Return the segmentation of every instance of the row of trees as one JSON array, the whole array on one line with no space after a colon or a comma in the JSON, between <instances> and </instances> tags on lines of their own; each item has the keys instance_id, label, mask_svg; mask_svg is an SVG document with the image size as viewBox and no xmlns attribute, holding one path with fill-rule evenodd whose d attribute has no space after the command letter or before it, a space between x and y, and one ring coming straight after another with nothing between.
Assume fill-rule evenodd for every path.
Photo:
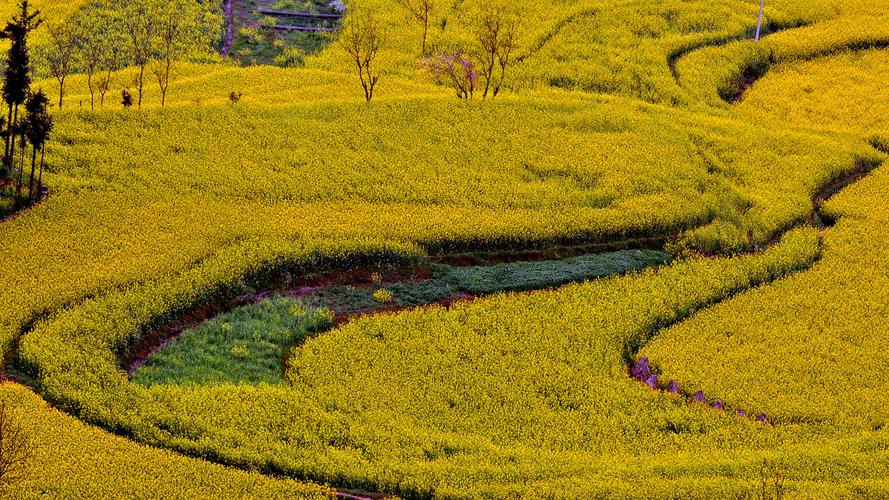
<instances>
[{"instance_id":1,"label":"row of trees","mask_svg":"<svg viewBox=\"0 0 889 500\"><path fill-rule=\"evenodd\" d=\"M520 27L520 16L503 3L484 3L470 25L471 37L432 49L428 40L430 28L439 0L400 0L412 20L420 25L422 32L422 65L439 84L452 86L459 99L473 99L478 86L483 98L496 98L503 87L508 68L518 47L518 34ZM377 60L386 35L385 30L378 20L368 11L351 13L340 34L340 42L353 61L367 100L371 101L379 75Z\"/></svg>"},{"instance_id":2,"label":"row of trees","mask_svg":"<svg viewBox=\"0 0 889 500\"><path fill-rule=\"evenodd\" d=\"M483 98L496 98L502 89L509 66L518 47L518 34L520 27L520 18L518 14L502 3L484 3L470 28L471 36L468 42L459 43L450 47L439 47L430 55L427 50L427 40L430 17L435 8L435 0L402 0L415 20L423 26L423 65L438 83L449 85L456 91L458 98L465 99L473 98L479 78L484 81L480 89Z\"/></svg>"},{"instance_id":3,"label":"row of trees","mask_svg":"<svg viewBox=\"0 0 889 500\"><path fill-rule=\"evenodd\" d=\"M136 105L142 106L146 78L153 78L159 87L161 105L165 105L176 61L207 54L214 43L220 39L222 21L219 2L212 0L95 0L78 11L73 18L47 25L48 40L37 49L38 66L58 81L58 107L64 107L66 81L72 73L86 74L91 109L103 105L115 70L134 66L138 70L130 84L136 88ZM518 15L503 3L484 3L470 25L471 38L431 49L428 41L430 28L440 0L400 0L412 19L422 27L422 64L439 84L451 85L460 99L472 99L478 87L483 98L495 98L502 89L506 74L517 46ZM340 33L340 42L354 63L367 101L372 99L380 74L377 60L387 35L385 27L368 11L352 12ZM125 84L125 102L133 100Z\"/></svg>"},{"instance_id":4,"label":"row of trees","mask_svg":"<svg viewBox=\"0 0 889 500\"><path fill-rule=\"evenodd\" d=\"M0 32L0 37L9 41L10 45L7 55L3 81L3 99L8 108L8 118L0 121L5 147L2 164L2 175L7 181L15 177L17 202L22 200L26 163L25 156L29 143L31 148L30 175L28 181L28 198L34 200L42 188L43 158L46 143L53 128L53 122L48 110L49 100L42 91L32 92L31 87L32 68L28 42L29 35L42 24L38 12L32 12L27 0L22 0L19 6L19 12ZM21 158L16 169L16 143L17 139ZM36 171L38 151L41 157L39 175ZM20 112L24 106L24 114Z\"/></svg>"},{"instance_id":5,"label":"row of trees","mask_svg":"<svg viewBox=\"0 0 889 500\"><path fill-rule=\"evenodd\" d=\"M211 0L97 0L78 11L73 18L47 25L48 41L39 48L38 58L40 65L59 83L59 108L64 105L66 79L73 73L84 73L87 78L91 109L95 109L97 94L100 106L104 104L106 94L111 86L113 71L130 66L137 68L138 72L132 84L136 87L138 107L142 105L146 77L153 77L161 92L161 105L165 104L176 61L190 57L205 55L220 36L222 19L218 3Z\"/></svg>"}]
</instances>

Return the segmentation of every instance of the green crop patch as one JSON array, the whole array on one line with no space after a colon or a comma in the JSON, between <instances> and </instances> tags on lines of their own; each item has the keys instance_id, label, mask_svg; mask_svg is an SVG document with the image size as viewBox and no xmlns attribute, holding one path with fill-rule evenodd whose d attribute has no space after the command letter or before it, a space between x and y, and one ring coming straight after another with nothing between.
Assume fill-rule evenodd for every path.
<instances>
[{"instance_id":1,"label":"green crop patch","mask_svg":"<svg viewBox=\"0 0 889 500\"><path fill-rule=\"evenodd\" d=\"M280 383L284 381L281 360L287 347L291 346L313 334L330 326L331 317L322 311L304 308L298 301L284 297L273 297L254 306L245 306L185 332L170 345L163 348L162 354L154 355L133 374L132 381L148 386L165 383L198 384L221 383Z\"/></svg>"}]
</instances>

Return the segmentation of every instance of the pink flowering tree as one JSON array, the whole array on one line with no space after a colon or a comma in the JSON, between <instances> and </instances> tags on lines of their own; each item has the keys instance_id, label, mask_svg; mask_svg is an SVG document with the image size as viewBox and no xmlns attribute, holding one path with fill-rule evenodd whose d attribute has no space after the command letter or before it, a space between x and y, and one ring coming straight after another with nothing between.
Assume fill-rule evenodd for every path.
<instances>
[{"instance_id":1,"label":"pink flowering tree","mask_svg":"<svg viewBox=\"0 0 889 500\"><path fill-rule=\"evenodd\" d=\"M477 75L474 64L471 59L460 50L452 51L439 51L434 55L424 59L422 65L432 76L438 84L451 86L455 91L459 99L469 100L473 97Z\"/></svg>"}]
</instances>

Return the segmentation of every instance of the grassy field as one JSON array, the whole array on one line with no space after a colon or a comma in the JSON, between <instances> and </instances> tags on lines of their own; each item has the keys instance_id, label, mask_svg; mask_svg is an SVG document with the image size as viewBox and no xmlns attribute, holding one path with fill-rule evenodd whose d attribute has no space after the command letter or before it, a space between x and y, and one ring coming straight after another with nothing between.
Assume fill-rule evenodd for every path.
<instances>
[{"instance_id":1,"label":"grassy field","mask_svg":"<svg viewBox=\"0 0 889 500\"><path fill-rule=\"evenodd\" d=\"M366 0L389 29L378 97L366 104L344 51L335 44L305 59L306 68L240 67L230 62L178 64L165 108L150 83L142 110L122 109L119 90L131 83L134 69L118 71L106 105L90 113L85 76L70 77L65 111L55 111L57 130L47 149L49 199L0 225L0 344L34 389L7 382L0 391L38 444L16 495L73 497L320 496L333 494L320 485L422 497L541 496L719 497L774 493L763 473L780 475L789 496L884 496L888 491L885 311L889 256L885 162L889 143L887 114L889 10L883 1L767 2L767 36L757 45L749 39L759 4L754 0L509 2L523 20L516 62L498 99L460 102L418 69L420 31L391 0ZM208 301L236 296L281 273L302 276L331 268L415 264L445 252L547 248L557 244L625 241L663 236L677 260L662 268L540 292L501 294L447 309L435 306L348 322L287 351L284 380L142 386L128 379L120 365L149 331ZM433 47L469 41L479 2L461 2L434 10ZM722 412L647 388L627 376L627 361L649 356L662 384L674 379L686 396L700 390L732 409ZM835 180L873 170L818 211L835 226L813 227L813 199ZM64 20L79 7L75 2L36 2L51 19ZM769 415L771 426L732 414L738 408ZM195 332L215 336L224 328L211 322ZM0 2L0 15L7 18L13 2ZM35 84L56 93L54 79Z\"/></svg>"}]
</instances>

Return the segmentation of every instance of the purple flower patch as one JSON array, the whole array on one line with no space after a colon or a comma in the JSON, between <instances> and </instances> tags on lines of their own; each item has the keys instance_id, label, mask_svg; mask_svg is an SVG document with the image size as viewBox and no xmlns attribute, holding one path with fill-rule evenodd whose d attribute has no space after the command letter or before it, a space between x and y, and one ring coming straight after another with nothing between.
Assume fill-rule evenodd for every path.
<instances>
[{"instance_id":1,"label":"purple flower patch","mask_svg":"<svg viewBox=\"0 0 889 500\"><path fill-rule=\"evenodd\" d=\"M642 381L647 383L648 379L652 376L652 373L649 364L649 358L644 357L634 363L631 369L630 374L634 379Z\"/></svg>"},{"instance_id":2,"label":"purple flower patch","mask_svg":"<svg viewBox=\"0 0 889 500\"><path fill-rule=\"evenodd\" d=\"M654 390L662 390L667 393L677 395L681 394L679 386L676 381L671 379L668 384L664 387L659 386L659 377L652 372L649 357L644 357L629 363L629 374L632 378L645 384L650 388ZM698 390L687 400L691 403L699 403L707 405L718 411L726 411L728 410L724 401L720 399L716 399L711 404L702 390ZM759 413L755 420L760 423L771 424L765 413ZM734 413L740 417L749 417L743 408L737 408Z\"/></svg>"},{"instance_id":3,"label":"purple flower patch","mask_svg":"<svg viewBox=\"0 0 889 500\"><path fill-rule=\"evenodd\" d=\"M645 380L645 384L649 386L652 389L657 390L658 388L658 376L654 374L653 374Z\"/></svg>"},{"instance_id":4,"label":"purple flower patch","mask_svg":"<svg viewBox=\"0 0 889 500\"><path fill-rule=\"evenodd\" d=\"M669 393L675 394L679 394L680 392L678 384L673 380L671 380L667 386L666 391Z\"/></svg>"}]
</instances>

